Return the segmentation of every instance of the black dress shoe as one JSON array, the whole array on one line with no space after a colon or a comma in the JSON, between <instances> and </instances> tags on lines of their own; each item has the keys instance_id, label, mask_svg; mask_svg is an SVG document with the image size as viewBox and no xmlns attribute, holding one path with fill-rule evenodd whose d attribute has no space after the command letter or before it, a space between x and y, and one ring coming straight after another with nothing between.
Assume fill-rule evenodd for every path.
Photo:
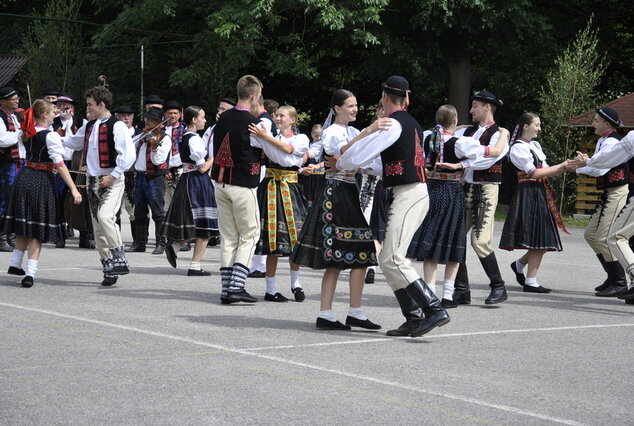
<instances>
[{"instance_id":1,"label":"black dress shoe","mask_svg":"<svg viewBox=\"0 0 634 426\"><path fill-rule=\"evenodd\" d=\"M117 283L118 277L119 276L113 275L104 275L103 281L101 282L101 286L107 287L112 286Z\"/></svg>"},{"instance_id":2,"label":"black dress shoe","mask_svg":"<svg viewBox=\"0 0 634 426\"><path fill-rule=\"evenodd\" d=\"M288 298L287 298L280 293L278 292L273 295L269 293L265 293L264 299L265 301L276 302L288 302Z\"/></svg>"},{"instance_id":3,"label":"black dress shoe","mask_svg":"<svg viewBox=\"0 0 634 426\"><path fill-rule=\"evenodd\" d=\"M25 270L21 268L17 268L12 266L10 266L7 273L11 275L25 276Z\"/></svg>"},{"instance_id":4,"label":"black dress shoe","mask_svg":"<svg viewBox=\"0 0 634 426\"><path fill-rule=\"evenodd\" d=\"M342 323L338 321L330 321L320 317L318 317L316 321L316 327L320 329L329 330L351 330L351 327Z\"/></svg>"},{"instance_id":5,"label":"black dress shoe","mask_svg":"<svg viewBox=\"0 0 634 426\"><path fill-rule=\"evenodd\" d=\"M522 286L526 285L525 284L525 275L522 273L518 273L515 262L516 261L512 262L510 266L515 275L517 282Z\"/></svg>"},{"instance_id":6,"label":"black dress shoe","mask_svg":"<svg viewBox=\"0 0 634 426\"><path fill-rule=\"evenodd\" d=\"M152 253L154 255L159 255L164 253L165 249L164 245L160 244L157 244L155 248Z\"/></svg>"},{"instance_id":7,"label":"black dress shoe","mask_svg":"<svg viewBox=\"0 0 634 426\"><path fill-rule=\"evenodd\" d=\"M426 334L432 330L437 327L443 326L450 322L450 318L445 309L441 309L429 314L425 313L425 318L421 321L419 326L413 331L410 334L411 337L419 337Z\"/></svg>"},{"instance_id":8,"label":"black dress shoe","mask_svg":"<svg viewBox=\"0 0 634 426\"><path fill-rule=\"evenodd\" d=\"M377 330L381 329L381 326L372 322L368 319L364 320L360 320L354 317L348 316L347 315L346 321L346 325L353 327L359 327L371 330Z\"/></svg>"},{"instance_id":9,"label":"black dress shoe","mask_svg":"<svg viewBox=\"0 0 634 426\"><path fill-rule=\"evenodd\" d=\"M409 336L414 330L420 326L422 318L412 319L408 320L399 326L397 329L389 330L386 332L386 336L399 337Z\"/></svg>"},{"instance_id":10,"label":"black dress shoe","mask_svg":"<svg viewBox=\"0 0 634 426\"><path fill-rule=\"evenodd\" d=\"M630 300L634 300L634 287L632 287L624 293L620 294L618 297L619 299Z\"/></svg>"},{"instance_id":11,"label":"black dress shoe","mask_svg":"<svg viewBox=\"0 0 634 426\"><path fill-rule=\"evenodd\" d=\"M221 302L224 304L228 304L235 303L239 302L254 303L258 301L258 299L250 295L246 290L243 290L239 292L229 292L226 298L221 298Z\"/></svg>"},{"instance_id":12,"label":"black dress shoe","mask_svg":"<svg viewBox=\"0 0 634 426\"><path fill-rule=\"evenodd\" d=\"M168 261L173 268L177 268L177 256L174 249L172 245L168 243L165 247L165 251L164 251Z\"/></svg>"},{"instance_id":13,"label":"black dress shoe","mask_svg":"<svg viewBox=\"0 0 634 426\"><path fill-rule=\"evenodd\" d=\"M595 296L600 297L617 297L627 292L627 286L625 285L617 285L613 284L606 289L602 291L595 293Z\"/></svg>"},{"instance_id":14,"label":"black dress shoe","mask_svg":"<svg viewBox=\"0 0 634 426\"><path fill-rule=\"evenodd\" d=\"M210 276L211 274L211 272L206 271L201 268L202 269L189 269L187 273L187 276Z\"/></svg>"},{"instance_id":15,"label":"black dress shoe","mask_svg":"<svg viewBox=\"0 0 634 426\"><path fill-rule=\"evenodd\" d=\"M29 288L33 286L34 282L34 278L32 276L28 276L28 275L24 277L21 282L21 286L25 288Z\"/></svg>"},{"instance_id":16,"label":"black dress shoe","mask_svg":"<svg viewBox=\"0 0 634 426\"><path fill-rule=\"evenodd\" d=\"M55 243L55 247L58 248L65 248L65 240L61 239L63 240L60 240Z\"/></svg>"},{"instance_id":17,"label":"black dress shoe","mask_svg":"<svg viewBox=\"0 0 634 426\"><path fill-rule=\"evenodd\" d=\"M457 303L459 305L464 304L469 305L471 302L470 291L454 291L453 295L452 296L453 301Z\"/></svg>"},{"instance_id":18,"label":"black dress shoe","mask_svg":"<svg viewBox=\"0 0 634 426\"><path fill-rule=\"evenodd\" d=\"M133 243L131 246L125 249L125 252L145 252L146 250L146 246L145 244L141 244Z\"/></svg>"},{"instance_id":19,"label":"black dress shoe","mask_svg":"<svg viewBox=\"0 0 634 426\"><path fill-rule=\"evenodd\" d=\"M507 293L504 285L496 285L496 287L491 288L490 294L486 300L485 299L485 304L488 305L500 303L508 299Z\"/></svg>"},{"instance_id":20,"label":"black dress shoe","mask_svg":"<svg viewBox=\"0 0 634 426\"><path fill-rule=\"evenodd\" d=\"M303 302L305 299L305 294L302 288L301 287L297 287L293 289L292 290L292 291L294 295L295 301L299 302Z\"/></svg>"},{"instance_id":21,"label":"black dress shoe","mask_svg":"<svg viewBox=\"0 0 634 426\"><path fill-rule=\"evenodd\" d=\"M447 299L443 298L441 301L441 306L446 309L455 308L456 308L460 305L458 303L452 300Z\"/></svg>"},{"instance_id":22,"label":"black dress shoe","mask_svg":"<svg viewBox=\"0 0 634 426\"><path fill-rule=\"evenodd\" d=\"M266 275L266 273L261 271L255 270L250 272L249 272L247 276L249 278L264 278Z\"/></svg>"},{"instance_id":23,"label":"black dress shoe","mask_svg":"<svg viewBox=\"0 0 634 426\"><path fill-rule=\"evenodd\" d=\"M603 284L600 285L594 288L595 292L599 292L605 290L610 287L611 283L612 284L610 280L608 279L606 279Z\"/></svg>"},{"instance_id":24,"label":"black dress shoe","mask_svg":"<svg viewBox=\"0 0 634 426\"><path fill-rule=\"evenodd\" d=\"M536 287L526 285L522 288L524 292L535 293L549 293L553 290L539 285Z\"/></svg>"},{"instance_id":25,"label":"black dress shoe","mask_svg":"<svg viewBox=\"0 0 634 426\"><path fill-rule=\"evenodd\" d=\"M365 283L368 284L373 284L375 281L375 271L371 269L369 269L366 274L365 279Z\"/></svg>"}]
</instances>

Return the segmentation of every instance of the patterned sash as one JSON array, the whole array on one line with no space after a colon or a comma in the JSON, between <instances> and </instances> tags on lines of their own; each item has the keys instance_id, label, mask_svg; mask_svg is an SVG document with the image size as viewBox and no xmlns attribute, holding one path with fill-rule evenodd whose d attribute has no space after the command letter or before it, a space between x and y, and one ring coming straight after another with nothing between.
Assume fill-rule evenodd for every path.
<instances>
[{"instance_id":1,"label":"patterned sash","mask_svg":"<svg viewBox=\"0 0 634 426\"><path fill-rule=\"evenodd\" d=\"M293 249L297 241L297 232L294 215L290 189L288 183L298 183L297 171L292 171L266 168L266 177L271 178L267 187L267 221L269 241L269 249L273 252L276 248L277 210L276 181L280 183L280 191L291 244L291 249Z\"/></svg>"}]
</instances>

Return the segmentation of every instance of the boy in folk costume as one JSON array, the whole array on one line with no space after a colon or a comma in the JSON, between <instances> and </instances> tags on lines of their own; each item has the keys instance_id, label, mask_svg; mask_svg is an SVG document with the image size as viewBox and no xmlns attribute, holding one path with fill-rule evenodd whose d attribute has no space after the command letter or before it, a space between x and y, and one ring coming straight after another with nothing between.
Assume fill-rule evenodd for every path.
<instances>
[{"instance_id":1,"label":"boy in folk costume","mask_svg":"<svg viewBox=\"0 0 634 426\"><path fill-rule=\"evenodd\" d=\"M250 261L260 234L260 219L256 189L260 181L261 158L262 154L261 149L251 147L248 124L257 124L258 120L249 112L252 104L256 104L261 94L263 86L259 79L249 74L239 78L237 85L238 103L234 108L222 113L214 130L213 143L215 158L211 173L215 189L216 200L218 205L219 227L221 238L221 278L222 284L221 303L226 304L238 302L254 303L258 300L246 291L245 287Z\"/></svg>"},{"instance_id":2,"label":"boy in folk costume","mask_svg":"<svg viewBox=\"0 0 634 426\"><path fill-rule=\"evenodd\" d=\"M91 211L95 239L103 267L104 278L101 285L110 286L116 283L119 275L127 274L129 270L120 231L116 223L116 215L120 208L124 191L124 172L131 167L135 159L135 151L131 136L124 123L111 114L112 102L112 95L108 89L102 86L97 86L85 91L87 106L86 113L89 120L76 134L65 138L64 145L75 150L84 150L82 165L87 165L87 195Z\"/></svg>"},{"instance_id":3,"label":"boy in folk costume","mask_svg":"<svg viewBox=\"0 0 634 426\"><path fill-rule=\"evenodd\" d=\"M425 159L421 144L423 130L418 123L406 110L409 105L409 84L406 79L400 76L391 76L382 86L382 100L385 110L386 116L392 119L392 124L388 130L378 131L355 142L344 151L336 166L342 169L352 169L370 165L380 155L382 165L384 186L393 188L393 199L387 224L385 241L379 257L380 266L388 283L399 299L398 293L403 291L422 308L426 318L417 321L411 328L410 336L415 337L422 336L438 326L443 326L449 322L450 318L438 299L413 267L405 255L414 234L423 222L429 208L425 169Z\"/></svg>"}]
</instances>

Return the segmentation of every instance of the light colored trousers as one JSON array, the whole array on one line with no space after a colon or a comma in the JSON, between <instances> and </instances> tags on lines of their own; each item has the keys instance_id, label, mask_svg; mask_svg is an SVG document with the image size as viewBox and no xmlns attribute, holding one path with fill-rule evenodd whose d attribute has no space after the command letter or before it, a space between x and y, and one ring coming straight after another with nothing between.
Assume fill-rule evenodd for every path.
<instances>
[{"instance_id":1,"label":"light colored trousers","mask_svg":"<svg viewBox=\"0 0 634 426\"><path fill-rule=\"evenodd\" d=\"M103 259L112 258L112 254L108 249L122 247L122 240L120 231L116 221L116 217L121 208L124 191L124 175L114 180L110 187L103 189L98 186L100 179L99 177L88 177L87 191L91 192L88 198L91 214L95 243L100 256Z\"/></svg>"},{"instance_id":2,"label":"light colored trousers","mask_svg":"<svg viewBox=\"0 0 634 426\"><path fill-rule=\"evenodd\" d=\"M627 202L628 192L628 185L622 185L620 186L608 188L605 195L607 199L602 201L590 219L584 234L585 239L596 254L601 254L606 262L612 262L617 260L608 246L607 239L611 229L621 211Z\"/></svg>"},{"instance_id":3,"label":"light colored trousers","mask_svg":"<svg viewBox=\"0 0 634 426\"><path fill-rule=\"evenodd\" d=\"M630 283L634 282L634 254L628 240L634 235L634 196L631 196L622 210L610 228L608 235L607 242L610 252L619 262L626 272L630 277Z\"/></svg>"},{"instance_id":4,"label":"light colored trousers","mask_svg":"<svg viewBox=\"0 0 634 426\"><path fill-rule=\"evenodd\" d=\"M492 238L494 229L495 213L498 202L499 188L499 184L483 184L479 185L471 184L467 189L465 196L466 210L466 229L468 233L471 229L471 244L477 256L481 259L486 257L491 254L494 250L492 246ZM474 193L478 185L481 189L481 199Z\"/></svg>"}]
</instances>

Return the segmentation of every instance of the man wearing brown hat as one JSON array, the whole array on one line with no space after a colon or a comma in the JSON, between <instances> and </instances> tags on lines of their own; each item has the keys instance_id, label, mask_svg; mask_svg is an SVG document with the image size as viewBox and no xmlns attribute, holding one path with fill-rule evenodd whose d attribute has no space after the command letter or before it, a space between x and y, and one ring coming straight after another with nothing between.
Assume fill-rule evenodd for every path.
<instances>
[{"instance_id":1,"label":"man wearing brown hat","mask_svg":"<svg viewBox=\"0 0 634 426\"><path fill-rule=\"evenodd\" d=\"M594 158L602 152L620 143L621 137L616 130L620 125L618 114L613 108L605 107L597 110L592 123L595 133L599 137L593 157L588 162L588 166L577 168L577 173L585 174L597 178L596 183L597 190L602 192L599 203L587 226L584 236L587 242L593 250L607 275L607 279L595 289L597 297L616 297L627 291L627 283L624 270L608 246L608 237L610 230L627 201L629 190L628 186L630 179L630 168L627 161L610 168L598 168L594 162Z\"/></svg>"},{"instance_id":2,"label":"man wearing brown hat","mask_svg":"<svg viewBox=\"0 0 634 426\"><path fill-rule=\"evenodd\" d=\"M507 146L499 157L483 157L466 169L463 176L465 183L464 188L466 204L466 221L467 231L471 230L471 244L483 267L490 281L490 293L484 304L496 304L505 301L508 297L492 245L492 241L495 211L498 203L499 187L502 177L502 162L508 151ZM454 136L469 136L479 141L481 145L493 147L497 144L500 138L499 126L494 122L494 114L497 108L503 105L502 101L490 92L478 92L472 99L470 112L474 125L457 131ZM471 297L466 263L461 263L456 277L453 301L459 304L471 304Z\"/></svg>"},{"instance_id":3,"label":"man wearing brown hat","mask_svg":"<svg viewBox=\"0 0 634 426\"><path fill-rule=\"evenodd\" d=\"M372 164L379 155L381 160L384 187L392 188L393 196L382 250L379 256L379 263L388 283L393 290L403 311L403 302L413 300L416 304L410 304L414 312L417 303L425 314L422 320L419 313L411 312L411 317L398 329L406 329L412 337L422 336L436 327L445 325L451 320L439 300L414 268L406 255L408 247L416 231L423 222L429 208L429 201L426 182L425 159L422 146L423 130L419 123L407 112L410 91L408 81L400 76L391 76L382 85L382 102L387 117L391 117L391 125L385 130L379 130L345 146L345 151L337 162L338 169L352 170Z\"/></svg>"},{"instance_id":4,"label":"man wearing brown hat","mask_svg":"<svg viewBox=\"0 0 634 426\"><path fill-rule=\"evenodd\" d=\"M5 87L0 90L0 190L3 192L0 195L0 218L4 213L4 209L8 205L12 186L16 176L21 166L21 148L19 141L21 135L20 124L18 119L14 112L18 107L20 98L16 91L10 87ZM7 243L7 235L0 229L0 252L12 252L13 248Z\"/></svg>"}]
</instances>

